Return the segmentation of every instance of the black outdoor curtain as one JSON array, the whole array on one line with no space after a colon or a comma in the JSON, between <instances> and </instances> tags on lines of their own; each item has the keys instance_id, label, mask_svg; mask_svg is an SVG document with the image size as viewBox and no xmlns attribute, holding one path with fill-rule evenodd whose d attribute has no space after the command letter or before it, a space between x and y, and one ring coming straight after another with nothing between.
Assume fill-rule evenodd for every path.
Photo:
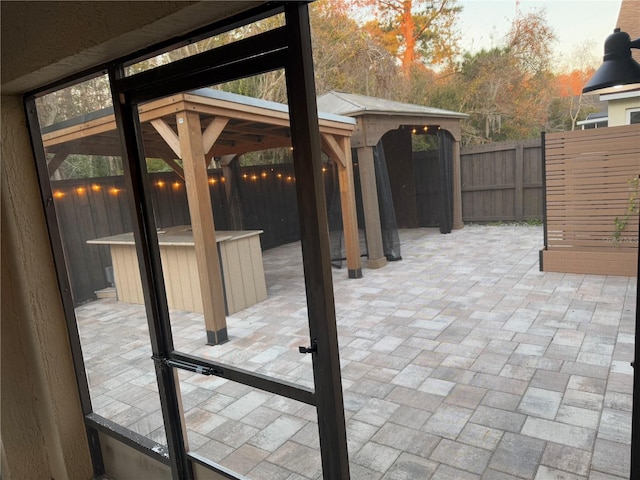
<instances>
[{"instance_id":1,"label":"black outdoor curtain","mask_svg":"<svg viewBox=\"0 0 640 480\"><path fill-rule=\"evenodd\" d=\"M394 206L389 178L382 140L381 139L373 150L374 164L376 176L376 185L377 189L384 255L390 261L396 261L401 259L400 243Z\"/></svg>"},{"instance_id":2,"label":"black outdoor curtain","mask_svg":"<svg viewBox=\"0 0 640 480\"><path fill-rule=\"evenodd\" d=\"M327 162L325 168L324 181L326 197L329 229L330 249L332 265L338 268L342 268L342 262L347 259L344 245L342 215L338 173L338 167L332 162ZM361 254L366 254L366 244L365 249L361 250Z\"/></svg>"},{"instance_id":3,"label":"black outdoor curtain","mask_svg":"<svg viewBox=\"0 0 640 480\"><path fill-rule=\"evenodd\" d=\"M387 167L382 140L373 149L373 153L381 231L383 246L383 252L388 261L394 261L401 260L400 241ZM336 266L340 266L345 257L343 249L343 236L341 210L336 166L332 170L334 176L333 191L328 194L331 249L332 262ZM354 168L354 181L357 217L361 239L360 240L361 255L368 256L365 231L364 212L362 200L362 194L358 163L357 149L352 149L352 156Z\"/></svg>"},{"instance_id":4,"label":"black outdoor curtain","mask_svg":"<svg viewBox=\"0 0 640 480\"><path fill-rule=\"evenodd\" d=\"M438 161L440 181L440 202L441 206L439 214L439 224L440 232L444 234L452 232L453 223L453 191L452 187L453 179L453 139L450 133L441 129L437 131L438 147Z\"/></svg>"}]
</instances>

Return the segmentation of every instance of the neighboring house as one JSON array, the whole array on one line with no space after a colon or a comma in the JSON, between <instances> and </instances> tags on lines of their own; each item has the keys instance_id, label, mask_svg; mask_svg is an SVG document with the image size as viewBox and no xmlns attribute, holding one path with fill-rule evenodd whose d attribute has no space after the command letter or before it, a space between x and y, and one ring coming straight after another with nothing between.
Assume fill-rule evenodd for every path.
<instances>
[{"instance_id":1,"label":"neighboring house","mask_svg":"<svg viewBox=\"0 0 640 480\"><path fill-rule=\"evenodd\" d=\"M631 91L616 93L612 93L600 96L601 100L608 101L608 126L619 126L640 123L640 89ZM638 3L640 7L640 2Z\"/></svg>"},{"instance_id":2,"label":"neighboring house","mask_svg":"<svg viewBox=\"0 0 640 480\"><path fill-rule=\"evenodd\" d=\"M577 122L583 129L592 128L598 128L606 126L619 126L640 123L640 89L622 91L620 92L603 94L599 97L601 101L607 102L608 106L607 116L596 119L588 117L585 121ZM622 0L616 25L621 31L629 34L632 40L640 37L640 1L634 0ZM640 62L640 49L632 49L632 56L635 61Z\"/></svg>"},{"instance_id":3,"label":"neighboring house","mask_svg":"<svg viewBox=\"0 0 640 480\"><path fill-rule=\"evenodd\" d=\"M582 130L588 129L608 127L608 114L605 110L605 112L598 112L592 113L587 115L586 119L575 123L582 128Z\"/></svg>"},{"instance_id":4,"label":"neighboring house","mask_svg":"<svg viewBox=\"0 0 640 480\"><path fill-rule=\"evenodd\" d=\"M595 95L587 96L589 95L583 95L583 102L589 102L591 111L584 120L578 121L576 123L577 129L583 129L581 130L596 128L608 127L608 103L602 99L598 99Z\"/></svg>"}]
</instances>

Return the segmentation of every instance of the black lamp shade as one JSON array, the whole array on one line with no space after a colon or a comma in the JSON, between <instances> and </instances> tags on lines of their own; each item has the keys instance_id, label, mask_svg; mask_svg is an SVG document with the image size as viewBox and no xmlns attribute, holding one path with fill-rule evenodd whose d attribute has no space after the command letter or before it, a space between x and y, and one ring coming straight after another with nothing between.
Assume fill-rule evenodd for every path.
<instances>
[{"instance_id":1,"label":"black lamp shade","mask_svg":"<svg viewBox=\"0 0 640 480\"><path fill-rule=\"evenodd\" d=\"M637 41L631 42L629 35L616 29L613 34L608 37L605 42L605 54L603 59L603 63L583 89L583 93L589 92L615 86L640 83L640 64L633 59L631 55L631 46L635 47Z\"/></svg>"}]
</instances>

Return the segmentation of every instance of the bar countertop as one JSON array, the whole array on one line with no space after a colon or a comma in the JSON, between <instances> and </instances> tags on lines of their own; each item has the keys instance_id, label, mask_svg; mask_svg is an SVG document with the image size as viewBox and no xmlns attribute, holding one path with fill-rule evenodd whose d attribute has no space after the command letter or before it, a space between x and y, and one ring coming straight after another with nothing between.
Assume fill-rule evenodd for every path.
<instances>
[{"instance_id":1,"label":"bar countertop","mask_svg":"<svg viewBox=\"0 0 640 480\"><path fill-rule=\"evenodd\" d=\"M158 230L158 244L162 246L194 246L193 233L190 225L181 225ZM118 245L135 245L134 236L132 232L122 234L99 238L87 241L88 244ZM263 230L241 230L239 231L216 231L216 241L219 242L236 240L261 234Z\"/></svg>"}]
</instances>

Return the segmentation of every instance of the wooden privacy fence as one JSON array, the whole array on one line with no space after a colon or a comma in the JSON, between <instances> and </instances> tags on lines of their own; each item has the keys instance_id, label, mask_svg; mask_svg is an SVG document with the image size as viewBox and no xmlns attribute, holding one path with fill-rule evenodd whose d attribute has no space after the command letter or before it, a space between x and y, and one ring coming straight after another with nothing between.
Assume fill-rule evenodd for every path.
<instances>
[{"instance_id":1,"label":"wooden privacy fence","mask_svg":"<svg viewBox=\"0 0 640 480\"><path fill-rule=\"evenodd\" d=\"M626 126L549 134L545 141L546 195L545 247L541 254L541 270L559 272L635 276L637 272L638 234L638 177L640 173L640 125Z\"/></svg>"},{"instance_id":2,"label":"wooden privacy fence","mask_svg":"<svg viewBox=\"0 0 640 480\"><path fill-rule=\"evenodd\" d=\"M94 298L94 291L107 287L108 279L104 268L112 265L109 250L106 246L86 244L87 240L129 232L131 226L123 176L57 181L52 182L55 203L68 262L69 274L74 299L78 303ZM462 149L461 170L463 189L463 218L464 222L517 221L542 218L542 166L540 141L509 142ZM209 170L209 184L216 228L221 231L239 228L234 214L240 215L242 229L262 229L261 243L264 250L300 239L293 164L242 166L235 176L238 180L231 192L233 198L239 197L241 201L232 209L227 196L227 186L220 170ZM191 223L184 182L174 172L150 174L149 180L156 225L162 228ZM416 171L416 180L423 211L421 221L433 220L437 212L437 179L429 168ZM341 226L340 212L331 207L339 204L339 193L332 166L327 164L323 175L330 216L330 229ZM362 207L359 203L358 214L362 218Z\"/></svg>"},{"instance_id":3,"label":"wooden privacy fence","mask_svg":"<svg viewBox=\"0 0 640 480\"><path fill-rule=\"evenodd\" d=\"M464 222L484 222L542 220L543 214L542 169L542 154L540 139L513 141L461 148L462 217Z\"/></svg>"},{"instance_id":4,"label":"wooden privacy fence","mask_svg":"<svg viewBox=\"0 0 640 480\"><path fill-rule=\"evenodd\" d=\"M53 196L63 243L73 298L77 304L94 298L94 292L108 286L108 276L105 268L111 266L111 257L108 246L87 244L88 240L130 232L132 228L124 178L120 176L52 181ZM241 225L234 224L231 217L231 210L226 192L227 186L220 170L209 170L209 186L216 230L259 229L264 231L260 238L262 249L267 249L298 240L299 232L294 170L292 164L240 167L231 193L241 199L234 204L240 209ZM184 181L172 172L149 174L149 184L156 227L163 228L191 223ZM331 164L327 164L323 176L327 198L331 199L337 187L332 170Z\"/></svg>"}]
</instances>

